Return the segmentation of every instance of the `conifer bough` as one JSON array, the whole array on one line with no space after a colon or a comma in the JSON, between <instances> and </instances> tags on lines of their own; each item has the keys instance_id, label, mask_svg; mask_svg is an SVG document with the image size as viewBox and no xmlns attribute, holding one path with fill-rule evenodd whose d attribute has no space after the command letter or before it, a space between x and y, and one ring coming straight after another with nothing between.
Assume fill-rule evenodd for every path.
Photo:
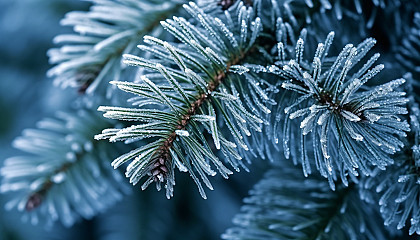
<instances>
[{"instance_id":1,"label":"conifer bough","mask_svg":"<svg viewBox=\"0 0 420 240\"><path fill-rule=\"evenodd\" d=\"M254 10L245 6L240 2L230 11L237 11L239 17L235 20L227 10L225 21L207 15L193 3L183 6L201 26L194 26L183 18L175 17L162 23L163 27L182 42L181 44L171 44L149 36L144 37L145 44L138 47L154 55L154 59L145 59L131 55L124 55L124 63L148 69L151 73L141 76L141 83L113 82L119 89L139 95L132 102L142 108L99 107L99 111L105 111L104 117L129 121L137 121L145 124L119 129L106 129L95 138L113 141L129 141L156 139L116 159L112 164L115 168L127 161L132 160L127 168L126 175L134 185L142 178L148 176L141 189L146 188L151 182L156 182L159 191L164 181L168 199L173 195L174 171L175 165L182 171L188 171L196 183L203 198L207 198L195 173L199 175L208 188L213 188L206 175L214 176L216 172L212 169L210 163L216 166L221 175L226 178L233 172L225 167L215 154L211 144L224 155L228 163L238 171L240 166L245 167L240 153L249 149L245 138L251 134L251 130L260 131L263 119L249 109L238 94L251 88L258 92L265 93L259 85L243 81L240 76L229 73L231 66L242 62L250 52L262 28L260 19L254 16ZM213 143L207 142L202 133L203 128L212 135ZM265 102L264 94L251 101ZM230 131L230 135L221 132L221 127ZM223 122L223 127L218 122Z\"/></svg>"},{"instance_id":2,"label":"conifer bough","mask_svg":"<svg viewBox=\"0 0 420 240\"><path fill-rule=\"evenodd\" d=\"M267 67L264 71L277 75L282 83L281 87L286 90L280 95L276 115L277 122L273 126L274 139L276 144L281 135L284 154L287 159L291 156L296 164L300 160L305 176L311 173L311 166L309 162L308 151L312 148L314 162L321 175L329 179L331 188L335 189L334 182L339 174L344 185L348 184L347 176L355 177L359 175L358 169L365 175L370 175L372 165L382 169L394 162L390 155L400 150L405 145L398 137L406 137L406 132L410 130L408 123L399 116L407 113L405 92L401 92L396 89L406 80L399 79L374 87L362 87L366 82L375 76L385 67L381 64L373 67L380 54L374 54L363 66L359 63L376 42L373 38L368 38L357 46L350 44L346 45L337 57L327 57L335 33L331 31L324 43L319 43L312 62L304 60L304 41L302 37L296 43L294 52L287 52L287 42L281 42L277 45L278 59L275 65ZM360 64L357 71L352 70Z\"/></svg>"},{"instance_id":3,"label":"conifer bough","mask_svg":"<svg viewBox=\"0 0 420 240\"><path fill-rule=\"evenodd\" d=\"M235 226L230 228L222 235L222 239L231 240L285 240L294 239L305 240L309 239L324 240L336 239L345 240L353 240L392 239L383 225L374 220L380 218L379 211L369 204L360 199L357 189L357 185L351 184L348 188L341 186L334 192L329 189L328 185L319 175L315 174L310 178L306 178L300 174L298 168L283 163L267 172L261 181L256 184L250 192L249 196L244 199L244 204L240 212L232 219Z\"/></svg>"}]
</instances>

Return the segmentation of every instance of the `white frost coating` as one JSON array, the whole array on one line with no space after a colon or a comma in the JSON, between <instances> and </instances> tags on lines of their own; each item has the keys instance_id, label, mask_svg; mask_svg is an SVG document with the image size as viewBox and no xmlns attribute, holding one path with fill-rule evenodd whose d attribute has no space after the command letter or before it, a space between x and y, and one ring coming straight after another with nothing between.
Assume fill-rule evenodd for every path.
<instances>
[{"instance_id":1,"label":"white frost coating","mask_svg":"<svg viewBox=\"0 0 420 240\"><path fill-rule=\"evenodd\" d=\"M313 77L309 74L309 73L305 71L304 73L303 71L303 77L309 79Z\"/></svg>"},{"instance_id":2,"label":"white frost coating","mask_svg":"<svg viewBox=\"0 0 420 240\"><path fill-rule=\"evenodd\" d=\"M351 137L357 141L363 141L364 137L363 139L363 136L358 133L349 125L347 126L346 127L346 128L348 131Z\"/></svg>"},{"instance_id":3,"label":"white frost coating","mask_svg":"<svg viewBox=\"0 0 420 240\"><path fill-rule=\"evenodd\" d=\"M188 131L184 130L175 130L175 133L179 136L187 137L190 136Z\"/></svg>"},{"instance_id":4,"label":"white frost coating","mask_svg":"<svg viewBox=\"0 0 420 240\"><path fill-rule=\"evenodd\" d=\"M53 176L52 176L51 180L55 183L58 184L63 182L66 178L66 174L64 172L60 172L58 173Z\"/></svg>"},{"instance_id":5,"label":"white frost coating","mask_svg":"<svg viewBox=\"0 0 420 240\"><path fill-rule=\"evenodd\" d=\"M300 63L302 59L303 55L304 47L304 42L302 38L299 38L296 44L296 59L297 63Z\"/></svg>"},{"instance_id":6,"label":"white frost coating","mask_svg":"<svg viewBox=\"0 0 420 240\"><path fill-rule=\"evenodd\" d=\"M269 66L268 70L270 73L274 73L279 71L279 68L277 66L273 65L272 65L270 66Z\"/></svg>"},{"instance_id":7,"label":"white frost coating","mask_svg":"<svg viewBox=\"0 0 420 240\"><path fill-rule=\"evenodd\" d=\"M218 18L215 18L215 23L221 28L225 35L229 40L232 45L233 48L237 48L238 47L238 43L234 37L233 33L229 30L227 26Z\"/></svg>"},{"instance_id":8,"label":"white frost coating","mask_svg":"<svg viewBox=\"0 0 420 240\"><path fill-rule=\"evenodd\" d=\"M278 57L281 61L285 61L285 57L284 44L281 42L280 41L277 45Z\"/></svg>"},{"instance_id":9,"label":"white frost coating","mask_svg":"<svg viewBox=\"0 0 420 240\"><path fill-rule=\"evenodd\" d=\"M220 56L211 49L212 48L206 47L205 50L205 52L207 56L208 57L215 62L221 66L225 66L224 60L220 58Z\"/></svg>"},{"instance_id":10,"label":"white frost coating","mask_svg":"<svg viewBox=\"0 0 420 240\"><path fill-rule=\"evenodd\" d=\"M307 135L308 133L312 131L313 127L314 118L316 115L316 113L311 113L301 122L300 127L303 131L302 133L303 135Z\"/></svg>"},{"instance_id":11,"label":"white frost coating","mask_svg":"<svg viewBox=\"0 0 420 240\"><path fill-rule=\"evenodd\" d=\"M214 121L216 120L215 116L204 115L200 115L196 114L198 115L193 115L192 118L192 120L196 121L205 122Z\"/></svg>"},{"instance_id":12,"label":"white frost coating","mask_svg":"<svg viewBox=\"0 0 420 240\"><path fill-rule=\"evenodd\" d=\"M318 43L314 58L314 62L316 59L320 62L318 63L321 64L320 57L321 59L321 56L325 49L325 47L323 43Z\"/></svg>"},{"instance_id":13,"label":"white frost coating","mask_svg":"<svg viewBox=\"0 0 420 240\"><path fill-rule=\"evenodd\" d=\"M245 20L242 20L241 24L240 35L241 45L243 45L246 41L248 29L247 31L247 25Z\"/></svg>"},{"instance_id":14,"label":"white frost coating","mask_svg":"<svg viewBox=\"0 0 420 240\"><path fill-rule=\"evenodd\" d=\"M328 133L329 123L327 120L326 124L322 125L320 140L321 144L321 148L323 155L325 159L329 159L330 157L330 155L328 153Z\"/></svg>"},{"instance_id":15,"label":"white frost coating","mask_svg":"<svg viewBox=\"0 0 420 240\"><path fill-rule=\"evenodd\" d=\"M363 135L362 137L361 135L356 133L355 137L353 138L357 141L363 141L364 137L363 139Z\"/></svg>"},{"instance_id":16,"label":"white frost coating","mask_svg":"<svg viewBox=\"0 0 420 240\"><path fill-rule=\"evenodd\" d=\"M241 75L245 73L250 71L249 70L247 67L239 65L234 65L230 67L229 70L235 73L239 73L237 74Z\"/></svg>"},{"instance_id":17,"label":"white frost coating","mask_svg":"<svg viewBox=\"0 0 420 240\"><path fill-rule=\"evenodd\" d=\"M412 176L408 175L401 175L400 177L399 175L398 181L399 183L403 183L408 181Z\"/></svg>"},{"instance_id":18,"label":"white frost coating","mask_svg":"<svg viewBox=\"0 0 420 240\"><path fill-rule=\"evenodd\" d=\"M364 115L369 121L373 123L374 122L378 121L381 117L380 116L376 114L370 113L366 112L368 113L365 113Z\"/></svg>"},{"instance_id":19,"label":"white frost coating","mask_svg":"<svg viewBox=\"0 0 420 240\"><path fill-rule=\"evenodd\" d=\"M294 119L305 115L309 113L310 113L310 112L309 108L304 108L306 109L300 109L290 114L289 117L290 119Z\"/></svg>"},{"instance_id":20,"label":"white frost coating","mask_svg":"<svg viewBox=\"0 0 420 240\"><path fill-rule=\"evenodd\" d=\"M210 122L210 128L213 140L215 144L216 148L216 149L220 149L220 139L216 122L216 115L214 109L211 105L209 105L208 110L209 110L209 114L211 114L214 119L214 120Z\"/></svg>"},{"instance_id":21,"label":"white frost coating","mask_svg":"<svg viewBox=\"0 0 420 240\"><path fill-rule=\"evenodd\" d=\"M251 29L252 33L251 38L248 44L248 47L251 47L253 45L257 38L262 28L261 19L258 17L257 17L254 22L251 23Z\"/></svg>"},{"instance_id":22,"label":"white frost coating","mask_svg":"<svg viewBox=\"0 0 420 240\"><path fill-rule=\"evenodd\" d=\"M351 112L344 110L342 110L341 115L350 121L357 122L361 120L359 116L356 115Z\"/></svg>"},{"instance_id":23,"label":"white frost coating","mask_svg":"<svg viewBox=\"0 0 420 240\"><path fill-rule=\"evenodd\" d=\"M175 165L178 167L179 171L183 172L187 172L188 170L186 166L185 168L185 166L179 159L175 152L170 148L169 150L173 159L174 159Z\"/></svg>"}]
</instances>

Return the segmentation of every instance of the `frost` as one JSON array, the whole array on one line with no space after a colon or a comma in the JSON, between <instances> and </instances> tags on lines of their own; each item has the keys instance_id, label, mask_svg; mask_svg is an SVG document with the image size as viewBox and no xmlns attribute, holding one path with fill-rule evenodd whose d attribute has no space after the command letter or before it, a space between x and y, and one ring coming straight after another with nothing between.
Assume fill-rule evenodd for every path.
<instances>
[{"instance_id":1,"label":"frost","mask_svg":"<svg viewBox=\"0 0 420 240\"><path fill-rule=\"evenodd\" d=\"M341 115L350 121L355 122L357 122L361 120L360 117L351 112L344 110L342 110L341 113Z\"/></svg>"},{"instance_id":2,"label":"frost","mask_svg":"<svg viewBox=\"0 0 420 240\"><path fill-rule=\"evenodd\" d=\"M248 33L248 26L245 20L242 20L241 23L240 35L241 45L243 45L246 41Z\"/></svg>"},{"instance_id":3,"label":"frost","mask_svg":"<svg viewBox=\"0 0 420 240\"><path fill-rule=\"evenodd\" d=\"M192 118L192 120L203 122L207 122L214 121L216 120L215 116L204 115L200 115L196 114L198 115L193 115Z\"/></svg>"},{"instance_id":4,"label":"frost","mask_svg":"<svg viewBox=\"0 0 420 240\"><path fill-rule=\"evenodd\" d=\"M276 66L272 65L268 68L268 70L270 73L274 73L278 71L280 69Z\"/></svg>"},{"instance_id":5,"label":"frost","mask_svg":"<svg viewBox=\"0 0 420 240\"><path fill-rule=\"evenodd\" d=\"M237 74L241 75L245 73L249 72L249 69L247 67L239 65L234 65L230 67L229 70L230 71L235 73L239 73Z\"/></svg>"},{"instance_id":6,"label":"frost","mask_svg":"<svg viewBox=\"0 0 420 240\"><path fill-rule=\"evenodd\" d=\"M411 175L402 175L398 177L398 182L401 183L407 182L411 177L414 177Z\"/></svg>"},{"instance_id":7,"label":"frost","mask_svg":"<svg viewBox=\"0 0 420 240\"><path fill-rule=\"evenodd\" d=\"M365 116L369 121L373 123L374 122L378 121L381 117L379 115L367 112L364 114Z\"/></svg>"},{"instance_id":8,"label":"frost","mask_svg":"<svg viewBox=\"0 0 420 240\"><path fill-rule=\"evenodd\" d=\"M324 124L326 119L330 116L330 112L328 111L326 111L318 118L317 123L318 125L322 125Z\"/></svg>"},{"instance_id":9,"label":"frost","mask_svg":"<svg viewBox=\"0 0 420 240\"><path fill-rule=\"evenodd\" d=\"M179 136L186 137L190 136L189 132L185 130L175 130L175 133Z\"/></svg>"},{"instance_id":10,"label":"frost","mask_svg":"<svg viewBox=\"0 0 420 240\"><path fill-rule=\"evenodd\" d=\"M235 38L234 35L229 29L219 18L215 18L215 21L217 25L221 28L225 35L229 40L232 45L232 47L236 48L238 47L238 43Z\"/></svg>"},{"instance_id":11,"label":"frost","mask_svg":"<svg viewBox=\"0 0 420 240\"><path fill-rule=\"evenodd\" d=\"M55 183L58 184L63 182L66 178L66 174L64 172L60 172L52 176L51 180Z\"/></svg>"},{"instance_id":12,"label":"frost","mask_svg":"<svg viewBox=\"0 0 420 240\"><path fill-rule=\"evenodd\" d=\"M185 166L179 159L176 153L171 149L170 150L171 155L174 160L176 165L181 172L187 172L188 170Z\"/></svg>"}]
</instances>

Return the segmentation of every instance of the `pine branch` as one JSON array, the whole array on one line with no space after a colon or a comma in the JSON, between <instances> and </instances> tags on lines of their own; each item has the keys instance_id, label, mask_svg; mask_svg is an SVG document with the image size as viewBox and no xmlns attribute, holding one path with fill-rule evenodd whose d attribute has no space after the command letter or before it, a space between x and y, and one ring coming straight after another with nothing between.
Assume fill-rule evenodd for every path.
<instances>
[{"instance_id":1,"label":"pine branch","mask_svg":"<svg viewBox=\"0 0 420 240\"><path fill-rule=\"evenodd\" d=\"M376 42L372 39L367 39L356 47L351 44L346 45L339 55L331 58L326 57L335 33L331 32L324 43L319 43L312 62L304 61L304 38L297 41L293 55L287 42L279 42L278 47L278 62L274 65L265 68L250 66L255 71L261 71L276 75L277 79L270 81L283 81L282 86L286 91L281 91L277 98L276 121L269 130L275 143L282 142L285 158L292 156L294 163L301 162L305 176L311 173L310 160L307 152L313 147L313 160L319 172L329 180L331 188L335 188L334 181L340 176L344 184L348 185L347 175L354 177L359 175L358 170L365 175L370 175L372 165L382 169L393 163L393 159L388 156L398 151L405 145L397 138L406 136L405 131L409 131L409 127L406 121L402 121L398 115L407 114L405 93L396 91L397 87L404 83L405 79L399 79L374 87L362 87L365 83L376 75L384 68L383 64L372 67L380 55L375 53L362 67L357 65ZM358 66L359 70L351 70Z\"/></svg>"},{"instance_id":2,"label":"pine branch","mask_svg":"<svg viewBox=\"0 0 420 240\"><path fill-rule=\"evenodd\" d=\"M122 53L133 53L138 39L146 34L152 34L159 35L158 25L160 21L178 12L184 0L173 0L169 1L161 0L149 0L145 1L133 0L89 0L94 4L88 12L80 12L76 11L68 13L61 23L64 26L72 26L76 34L64 34L56 36L53 42L63 46L49 50L50 64L58 64L48 71L48 76L55 78L54 83L63 87L78 87L80 93L86 92L91 93L100 86L103 79L119 79L122 70L120 64Z\"/></svg>"},{"instance_id":3,"label":"pine branch","mask_svg":"<svg viewBox=\"0 0 420 240\"><path fill-rule=\"evenodd\" d=\"M58 114L56 119L46 119L38 123L38 129L28 129L23 132L23 136L18 138L14 142L14 147L31 154L26 156L18 156L7 159L0 171L2 182L0 189L1 193L10 193L11 199L6 205L6 209L10 210L15 208L19 211L24 212L24 218L30 220L33 225L44 221L48 227L58 220L68 228L80 217L88 219L112 205L122 197L122 192L127 192L127 188L120 184L121 176L115 171L108 167L107 159L111 159L113 155L106 143L90 142L95 132L108 124L91 113L84 111L79 111L76 115L63 113Z\"/></svg>"},{"instance_id":4,"label":"pine branch","mask_svg":"<svg viewBox=\"0 0 420 240\"><path fill-rule=\"evenodd\" d=\"M414 24L410 29L407 36L403 39L402 44L398 49L398 53L396 57L400 65L407 71L411 72L404 76L408 81L407 91L410 97L409 108L409 122L411 130L405 140L405 147L394 159L396 163L385 171L376 170L372 177L364 179L362 183L367 192L363 192L362 196L366 201L378 203L381 207L381 213L385 221L385 225L395 227L401 229L408 225L409 227L409 234L420 234L420 207L419 209L420 190L418 186L420 179L419 166L420 156L419 149L420 133L419 120L420 116L418 104L419 98L419 72L416 66L419 59L419 53L417 44L418 34L420 27L420 15L416 13L413 20ZM375 190L377 194L368 193Z\"/></svg>"},{"instance_id":5,"label":"pine branch","mask_svg":"<svg viewBox=\"0 0 420 240\"><path fill-rule=\"evenodd\" d=\"M236 75L229 73L232 65L241 63L253 51L255 42L261 29L261 23L252 8L244 7L240 1L233 10L226 12L226 19L223 21L205 14L193 3L183 6L201 26L194 26L182 18L175 17L162 23L163 27L180 40L182 44L172 44L147 36L144 40L148 45L138 47L155 55L156 59L148 60L132 55L125 55L124 63L149 69L151 73L144 75L141 83L113 82L119 89L139 95L131 101L142 108L99 107L99 111L105 111L104 117L132 121L143 122L143 125L135 125L122 129L107 129L95 138L113 141L134 141L147 138L157 139L118 158L112 163L115 168L132 159L127 168L126 175L134 185L143 177L149 176L141 188L146 188L151 182L156 182L158 191L165 180L166 195L169 199L173 194L174 176L175 165L182 171L188 171L198 186L202 197L207 198L196 174L197 172L208 188L213 189L206 175L214 176L216 172L211 169L210 163L214 164L222 176L226 178L233 173L216 157L214 148L221 151L229 164L239 171L240 166L245 167L240 153L249 149L246 137L252 134L250 130L260 131L263 120L250 109L250 104L266 102L266 94L252 99L250 103L244 102L239 93L245 93L252 89L265 93L257 83L244 81ZM211 135L213 143L207 141L202 134L203 128ZM157 109L150 109L147 105L155 105ZM231 16L232 12L239 16ZM228 22L227 26L222 22Z\"/></svg>"},{"instance_id":6,"label":"pine branch","mask_svg":"<svg viewBox=\"0 0 420 240\"><path fill-rule=\"evenodd\" d=\"M403 151L396 156L395 160L395 164L385 171L376 171L372 177L364 179L363 184L364 188L372 191L376 191L379 195L366 195L362 196L368 201L377 203L379 202L381 213L385 221L385 226L390 226L397 225L396 228L401 230L407 223L410 227L409 234L420 234L420 191L419 187L420 179L420 120L420 111L417 103L411 98L409 112L411 131L406 139L408 143Z\"/></svg>"},{"instance_id":7,"label":"pine branch","mask_svg":"<svg viewBox=\"0 0 420 240\"><path fill-rule=\"evenodd\" d=\"M411 84L413 88L414 97L416 98L416 101L420 102L420 70L418 66L420 65L420 54L419 43L420 39L419 35L420 31L420 13L414 13L413 26L410 28L406 28L406 37L402 41L401 45L397 49L397 53L395 56L398 62L404 69L412 74L409 78L412 78Z\"/></svg>"},{"instance_id":8,"label":"pine branch","mask_svg":"<svg viewBox=\"0 0 420 240\"><path fill-rule=\"evenodd\" d=\"M241 213L237 214L233 220L235 227L229 229L222 235L223 239L239 240L298 239L381 239L389 239L387 231L375 220L379 215L372 206L367 204L360 200L356 187L353 183L347 188L340 187L334 193L329 189L328 185L322 178L315 176L304 178L296 167L282 166L276 169L270 170L260 182L256 184L250 192L250 196L244 199L245 204L241 209Z\"/></svg>"}]
</instances>

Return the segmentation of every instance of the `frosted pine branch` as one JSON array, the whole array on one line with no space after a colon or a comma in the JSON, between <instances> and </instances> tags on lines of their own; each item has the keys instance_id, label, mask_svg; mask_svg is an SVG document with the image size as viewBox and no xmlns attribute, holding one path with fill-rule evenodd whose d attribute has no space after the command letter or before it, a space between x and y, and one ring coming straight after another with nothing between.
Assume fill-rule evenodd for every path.
<instances>
[{"instance_id":1,"label":"frosted pine branch","mask_svg":"<svg viewBox=\"0 0 420 240\"><path fill-rule=\"evenodd\" d=\"M363 66L359 63L376 42L372 39L368 39L357 46L350 44L346 45L337 57L326 57L334 36L333 32L328 35L324 43L319 43L311 62L304 60L304 37L298 40L292 53L287 42L279 42L278 47L279 58L277 63L264 69L258 69L254 67L254 71L277 75L283 89L276 99L280 99L276 109L275 124L270 128L275 145L279 142L286 158L292 157L295 164L301 163L305 176L311 173L311 162L314 162L318 171L329 180L331 188L335 189L334 182L339 176L346 186L348 183L347 176L355 177L359 175L359 171L365 175L370 175L372 165L382 169L394 162L390 155L399 151L405 144L398 138L406 136L409 126L400 116L407 113L405 105L408 101L404 93L396 89L406 81L399 79L374 87L363 87L363 85L378 74L384 68L381 64L374 66L380 54L374 54ZM313 148L313 159L308 155Z\"/></svg>"},{"instance_id":2,"label":"frosted pine branch","mask_svg":"<svg viewBox=\"0 0 420 240\"><path fill-rule=\"evenodd\" d=\"M239 94L250 88L258 87L249 82L238 82L239 78L230 72L230 67L243 61L253 48L262 26L259 18L255 16L253 9L239 4L231 12L240 12L237 21L228 11L224 20L207 15L194 4L183 6L201 26L196 26L181 18L175 17L162 23L163 27L180 40L182 44L170 43L148 36L144 40L146 44L138 47L153 54L156 58L149 60L126 54L124 63L144 68L152 73L143 75L140 83L114 82L120 89L139 95L130 101L142 108L101 107L105 117L123 120L142 122L144 125L134 125L128 128L104 130L102 134L97 135L97 139L108 139L112 141L134 141L144 139L150 139L147 144L114 160L113 166L117 167L130 160L126 173L131 183L136 184L144 177L148 177L141 188L145 189L151 182L156 182L159 191L163 182L166 191L166 195L169 199L173 194L174 170L176 166L181 170L187 170L195 181L203 198L207 198L196 173L209 189L214 189L206 175L214 176L216 173L210 164L214 165L225 179L232 173L214 153L219 150L228 163L238 171L241 166L246 169L240 153L249 149L246 138L252 135L251 131L261 131L261 125L264 121L249 109L249 104L244 102ZM201 133L204 129L212 136L212 142L208 142ZM265 101L260 96L251 101ZM231 23L230 29L224 23ZM209 144L214 144L215 151ZM223 122L223 128L218 122Z\"/></svg>"}]
</instances>

